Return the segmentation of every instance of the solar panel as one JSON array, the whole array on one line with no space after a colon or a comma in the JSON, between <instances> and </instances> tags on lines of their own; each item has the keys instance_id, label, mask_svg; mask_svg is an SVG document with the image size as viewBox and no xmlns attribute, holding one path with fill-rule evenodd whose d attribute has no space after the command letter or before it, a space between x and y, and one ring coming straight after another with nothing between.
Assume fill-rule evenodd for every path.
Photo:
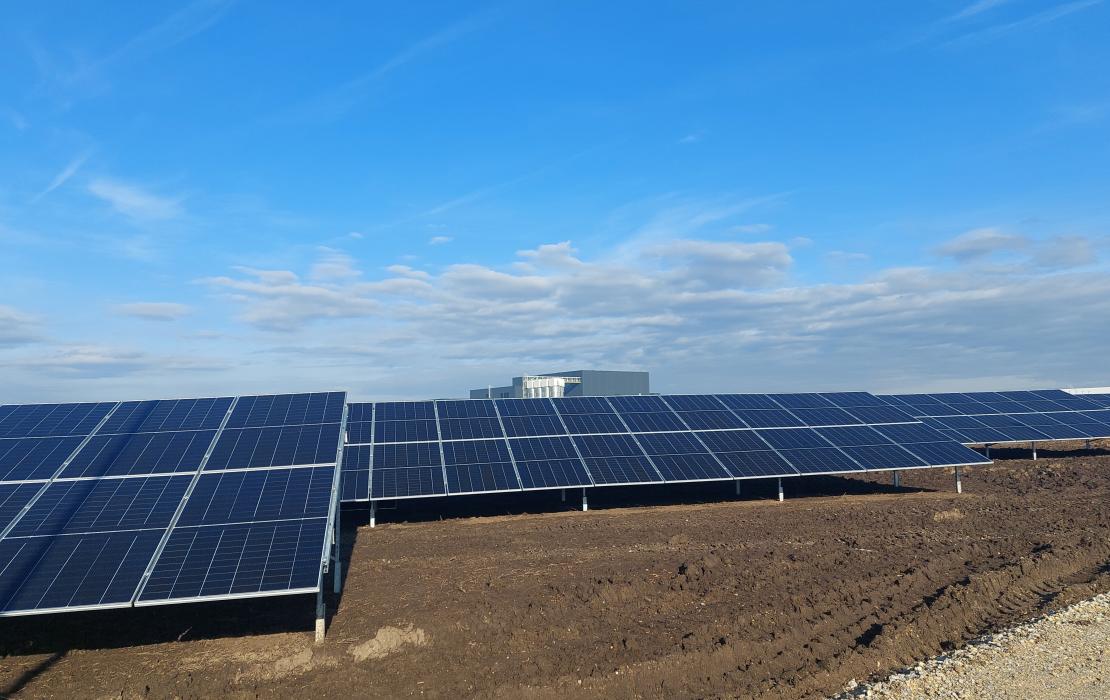
<instances>
[{"instance_id":1,"label":"solar panel","mask_svg":"<svg viewBox=\"0 0 1110 700\"><path fill-rule=\"evenodd\" d=\"M332 393L3 407L1 411L0 474L21 479L21 483L0 483L0 615L17 615L246 595L273 595L319 590L323 567L330 554L332 527L339 486L337 469L345 394Z\"/></svg>"},{"instance_id":2,"label":"solar panel","mask_svg":"<svg viewBox=\"0 0 1110 700\"><path fill-rule=\"evenodd\" d=\"M975 392L922 395L893 395L881 397L890 404L896 404L915 418L939 428L946 437L965 444L992 444L1046 440L1085 439L1110 437L1110 423L1084 415L1085 411L1099 408L1099 402L1090 395L1073 395L1061 390L1038 390L1034 391Z\"/></svg>"},{"instance_id":3,"label":"solar panel","mask_svg":"<svg viewBox=\"0 0 1110 700\"><path fill-rule=\"evenodd\" d=\"M343 469L343 501L411 498L482 492L776 476L907 468L931 464L928 457L916 455L906 442L948 444L964 436L942 424L937 426L951 434L928 428L906 412L910 404L899 397L879 397L862 392L794 394L650 395L540 399L489 399L366 404L348 414L373 425L373 432L348 429L347 442L350 452ZM989 462L972 450L951 452L945 459L960 458L959 465ZM467 443L508 446L482 455ZM917 394L910 399L942 406L941 400ZM373 439L374 455L355 448ZM1009 401L993 394L979 398ZM974 400L962 395L965 404Z\"/></svg>"}]
</instances>

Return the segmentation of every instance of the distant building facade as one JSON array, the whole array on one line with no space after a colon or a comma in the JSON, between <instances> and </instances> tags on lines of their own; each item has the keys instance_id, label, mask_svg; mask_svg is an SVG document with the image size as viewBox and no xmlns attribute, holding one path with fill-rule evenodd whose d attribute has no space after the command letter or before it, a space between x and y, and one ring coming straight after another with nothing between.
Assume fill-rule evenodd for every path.
<instances>
[{"instance_id":1,"label":"distant building facade","mask_svg":"<svg viewBox=\"0 0 1110 700\"><path fill-rule=\"evenodd\" d=\"M529 375L514 377L511 385L476 389L470 390L470 398L531 398L554 397L632 395L650 393L648 371L575 370L541 375Z\"/></svg>"}]
</instances>

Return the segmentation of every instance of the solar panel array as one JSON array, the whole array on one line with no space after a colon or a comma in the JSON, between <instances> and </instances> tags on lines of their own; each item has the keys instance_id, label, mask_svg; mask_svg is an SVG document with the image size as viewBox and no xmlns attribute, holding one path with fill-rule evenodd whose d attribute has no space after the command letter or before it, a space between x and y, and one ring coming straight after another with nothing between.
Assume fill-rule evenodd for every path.
<instances>
[{"instance_id":1,"label":"solar panel array","mask_svg":"<svg viewBox=\"0 0 1110 700\"><path fill-rule=\"evenodd\" d=\"M954 440L967 445L1110 437L1110 395L1074 395L1061 390L1032 391L979 392L889 395L881 397L889 404L909 414Z\"/></svg>"},{"instance_id":2,"label":"solar panel array","mask_svg":"<svg viewBox=\"0 0 1110 700\"><path fill-rule=\"evenodd\" d=\"M656 395L543 399L451 400L349 404L341 493L343 501L383 500L559 488L743 479L979 464L989 461L885 401L865 392L796 394Z\"/></svg>"},{"instance_id":3,"label":"solar panel array","mask_svg":"<svg viewBox=\"0 0 1110 700\"><path fill-rule=\"evenodd\" d=\"M123 402L0 406L0 615L11 615L318 591L324 562L328 555L335 512L345 393L324 393Z\"/></svg>"}]
</instances>

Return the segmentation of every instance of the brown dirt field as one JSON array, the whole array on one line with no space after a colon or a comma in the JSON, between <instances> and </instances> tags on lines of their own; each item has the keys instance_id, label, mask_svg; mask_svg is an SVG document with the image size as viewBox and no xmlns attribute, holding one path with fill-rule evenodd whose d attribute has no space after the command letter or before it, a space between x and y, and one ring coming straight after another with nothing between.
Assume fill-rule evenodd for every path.
<instances>
[{"instance_id":1,"label":"brown dirt field","mask_svg":"<svg viewBox=\"0 0 1110 700\"><path fill-rule=\"evenodd\" d=\"M773 501L773 482L746 482L740 499L727 484L592 490L590 513L576 512L577 492L563 507L556 492L410 504L379 514L379 527L371 531L360 514L345 514L349 562L344 592L331 600L333 615L325 644L312 645L312 598L280 599L0 620L0 693L22 697L440 697L552 698L559 697L821 697L839 691L850 680L882 675L961 644L969 639L1110 588L1110 443L1090 455L1043 448L1038 462L1026 460L1027 450L995 449L996 466L965 470L963 496L954 493L951 474L938 470L904 472L903 490L891 489L889 475L855 479L819 478L787 480L787 501Z\"/></svg>"}]
</instances>

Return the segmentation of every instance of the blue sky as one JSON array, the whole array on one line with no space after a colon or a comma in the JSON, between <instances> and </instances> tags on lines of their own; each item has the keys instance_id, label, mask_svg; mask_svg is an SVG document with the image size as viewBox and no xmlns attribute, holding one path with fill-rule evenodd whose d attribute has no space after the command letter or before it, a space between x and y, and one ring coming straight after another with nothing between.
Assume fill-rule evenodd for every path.
<instances>
[{"instance_id":1,"label":"blue sky","mask_svg":"<svg viewBox=\"0 0 1110 700\"><path fill-rule=\"evenodd\" d=\"M32 3L6 9L0 39L0 401L131 398L344 388L360 399L451 397L523 373L594 367L651 370L655 390L678 392L845 389L892 391L1110 385L1110 275L1105 261L1110 250L1110 3L1101 1L935 0L917 3L412 3L393 6L201 0L191 3Z\"/></svg>"}]
</instances>

